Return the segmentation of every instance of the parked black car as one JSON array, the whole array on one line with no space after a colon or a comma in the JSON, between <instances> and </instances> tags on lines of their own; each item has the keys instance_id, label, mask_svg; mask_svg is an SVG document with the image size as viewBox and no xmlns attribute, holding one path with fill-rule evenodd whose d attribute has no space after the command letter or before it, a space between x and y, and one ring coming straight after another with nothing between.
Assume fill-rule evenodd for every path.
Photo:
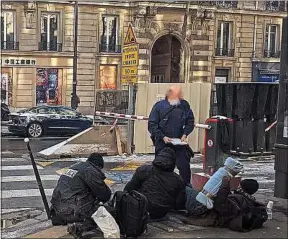
<instances>
[{"instance_id":1,"label":"parked black car","mask_svg":"<svg viewBox=\"0 0 288 239\"><path fill-rule=\"evenodd\" d=\"M34 138L49 134L60 135L73 135L78 133L92 126L93 122L93 119L82 114L68 107L60 106L38 106L26 110L22 110L16 113L9 114L9 119L8 128L10 132L15 133L19 135L27 135ZM104 124L108 123L100 118L97 123Z\"/></svg>"}]
</instances>

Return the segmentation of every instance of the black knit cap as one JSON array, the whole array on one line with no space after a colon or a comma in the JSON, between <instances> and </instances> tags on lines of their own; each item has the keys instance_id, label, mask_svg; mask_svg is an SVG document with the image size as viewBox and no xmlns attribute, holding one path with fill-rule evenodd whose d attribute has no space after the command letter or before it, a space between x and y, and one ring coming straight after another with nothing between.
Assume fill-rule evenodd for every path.
<instances>
[{"instance_id":1,"label":"black knit cap","mask_svg":"<svg viewBox=\"0 0 288 239\"><path fill-rule=\"evenodd\" d=\"M252 195L258 191L259 187L259 185L257 181L253 179L245 179L240 182L240 185L243 191L251 195Z\"/></svg>"},{"instance_id":2,"label":"black knit cap","mask_svg":"<svg viewBox=\"0 0 288 239\"><path fill-rule=\"evenodd\" d=\"M104 162L103 158L100 154L96 153L92 153L88 158L87 161L92 163L96 166L102 168L100 169L104 168Z\"/></svg>"}]
</instances>

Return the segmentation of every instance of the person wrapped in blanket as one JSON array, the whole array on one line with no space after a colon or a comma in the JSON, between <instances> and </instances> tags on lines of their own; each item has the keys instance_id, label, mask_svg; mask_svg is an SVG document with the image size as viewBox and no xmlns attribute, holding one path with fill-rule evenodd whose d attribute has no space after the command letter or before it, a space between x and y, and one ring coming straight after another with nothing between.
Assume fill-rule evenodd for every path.
<instances>
[{"instance_id":1,"label":"person wrapped in blanket","mask_svg":"<svg viewBox=\"0 0 288 239\"><path fill-rule=\"evenodd\" d=\"M259 185L257 181L252 179L245 179L241 181L238 189L232 192L230 188L230 181L232 177L236 175L234 171L234 175L229 174L222 177L219 188L216 194L212 195L204 195L209 198L210 203L207 203L207 198L203 200L203 191L199 192L190 187L186 187L186 209L190 218L189 223L196 225L207 226L214 226L227 227L232 230L241 232L245 232L260 228L262 227L264 223L268 218L265 205L257 201L252 195L258 191Z\"/></svg>"}]
</instances>

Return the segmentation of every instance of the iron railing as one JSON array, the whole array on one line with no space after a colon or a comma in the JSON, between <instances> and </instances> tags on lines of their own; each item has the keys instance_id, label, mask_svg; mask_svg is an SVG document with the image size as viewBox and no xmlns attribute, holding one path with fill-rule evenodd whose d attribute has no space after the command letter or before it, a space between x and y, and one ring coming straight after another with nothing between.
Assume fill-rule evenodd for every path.
<instances>
[{"instance_id":1,"label":"iron railing","mask_svg":"<svg viewBox=\"0 0 288 239\"><path fill-rule=\"evenodd\" d=\"M215 53L216 56L222 56L233 57L234 55L235 50L234 49L220 48L216 48Z\"/></svg>"},{"instance_id":2,"label":"iron railing","mask_svg":"<svg viewBox=\"0 0 288 239\"><path fill-rule=\"evenodd\" d=\"M285 11L285 1L266 1L266 10L271 11Z\"/></svg>"},{"instance_id":3,"label":"iron railing","mask_svg":"<svg viewBox=\"0 0 288 239\"><path fill-rule=\"evenodd\" d=\"M238 4L238 1L199 1L195 2L192 2L192 4L196 4L202 6L216 6L218 8L237 8Z\"/></svg>"},{"instance_id":4,"label":"iron railing","mask_svg":"<svg viewBox=\"0 0 288 239\"><path fill-rule=\"evenodd\" d=\"M109 53L121 53L121 45L109 44L100 44L99 47L100 52Z\"/></svg>"},{"instance_id":5,"label":"iron railing","mask_svg":"<svg viewBox=\"0 0 288 239\"><path fill-rule=\"evenodd\" d=\"M269 58L280 58L280 56L281 52L279 51L272 51L264 50L264 57Z\"/></svg>"},{"instance_id":6,"label":"iron railing","mask_svg":"<svg viewBox=\"0 0 288 239\"><path fill-rule=\"evenodd\" d=\"M1 49L4 50L19 50L19 42L9 41L1 41Z\"/></svg>"},{"instance_id":7,"label":"iron railing","mask_svg":"<svg viewBox=\"0 0 288 239\"><path fill-rule=\"evenodd\" d=\"M62 50L62 43L46 42L40 42L38 48L39 51L54 51L61 52Z\"/></svg>"}]
</instances>

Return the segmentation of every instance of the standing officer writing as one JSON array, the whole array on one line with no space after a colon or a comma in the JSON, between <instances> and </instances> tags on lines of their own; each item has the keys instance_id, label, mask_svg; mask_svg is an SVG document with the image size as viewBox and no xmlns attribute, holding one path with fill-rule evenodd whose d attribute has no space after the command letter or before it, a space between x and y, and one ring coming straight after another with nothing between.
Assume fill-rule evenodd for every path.
<instances>
[{"instance_id":1,"label":"standing officer writing","mask_svg":"<svg viewBox=\"0 0 288 239\"><path fill-rule=\"evenodd\" d=\"M148 124L148 129L151 135L151 138L155 147L155 154L157 155L163 147L167 146L172 147L175 151L177 156L176 161L176 165L185 184L190 184L191 175L190 164L190 160L193 156L193 152L188 145L171 145L171 138L178 138L182 141L186 141L188 135L193 131L194 127L194 116L189 104L186 100L183 99L181 88L177 86L171 86L167 92L165 99L158 102L154 105L150 114Z\"/></svg>"}]
</instances>

